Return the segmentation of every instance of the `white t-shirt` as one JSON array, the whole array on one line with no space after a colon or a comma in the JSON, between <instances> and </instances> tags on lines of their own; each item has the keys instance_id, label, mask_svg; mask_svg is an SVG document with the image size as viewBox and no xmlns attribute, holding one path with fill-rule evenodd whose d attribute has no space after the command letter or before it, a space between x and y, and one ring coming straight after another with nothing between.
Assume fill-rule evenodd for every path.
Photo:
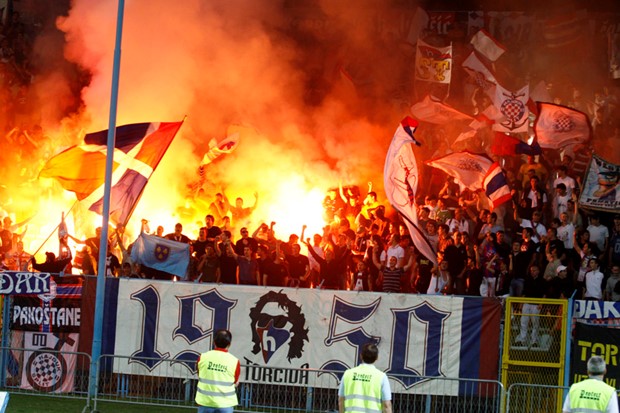
<instances>
[{"instance_id":1,"label":"white t-shirt","mask_svg":"<svg viewBox=\"0 0 620 413\"><path fill-rule=\"evenodd\" d=\"M573 249L573 236L575 229L574 225L571 223L566 224L568 225L557 227L557 238L564 243L564 247L567 249Z\"/></svg>"},{"instance_id":2,"label":"white t-shirt","mask_svg":"<svg viewBox=\"0 0 620 413\"><path fill-rule=\"evenodd\" d=\"M386 251L382 251L380 257L380 261L383 263L389 264L389 259L393 256L397 258L398 264L402 264L405 256L405 252L403 248L399 245L389 246Z\"/></svg>"},{"instance_id":3,"label":"white t-shirt","mask_svg":"<svg viewBox=\"0 0 620 413\"><path fill-rule=\"evenodd\" d=\"M528 195L527 194L527 198L531 200L531 208L535 208L539 207L537 198L534 191L530 191ZM548 201L547 196L547 194L543 192L541 201L543 204L547 202Z\"/></svg>"},{"instance_id":4,"label":"white t-shirt","mask_svg":"<svg viewBox=\"0 0 620 413\"><path fill-rule=\"evenodd\" d=\"M542 237L546 235L547 230L545 226L540 222L536 223L530 220L522 219L521 224L521 228L532 228L534 232L531 240L537 243L540 243Z\"/></svg>"},{"instance_id":5,"label":"white t-shirt","mask_svg":"<svg viewBox=\"0 0 620 413\"><path fill-rule=\"evenodd\" d=\"M604 225L600 225L596 226L592 225L588 225L587 229L590 234L590 241L596 243L601 253L604 249L605 243L605 239L609 237L609 232L608 228Z\"/></svg>"},{"instance_id":6,"label":"white t-shirt","mask_svg":"<svg viewBox=\"0 0 620 413\"><path fill-rule=\"evenodd\" d=\"M586 287L585 298L593 298L597 299L602 300L603 296L602 289L602 282L604 278L603 273L598 270L594 271L590 271L585 274L585 283Z\"/></svg>"},{"instance_id":7,"label":"white t-shirt","mask_svg":"<svg viewBox=\"0 0 620 413\"><path fill-rule=\"evenodd\" d=\"M560 214L564 212L567 212L568 202L571 198L571 197L568 193L564 195L562 195L556 194L554 199L553 208L554 217L559 219Z\"/></svg>"},{"instance_id":8,"label":"white t-shirt","mask_svg":"<svg viewBox=\"0 0 620 413\"><path fill-rule=\"evenodd\" d=\"M572 193L572 192L575 187L575 181L572 177L568 176L562 178L559 177L554 180L553 184L553 188L556 188L558 184L563 183L566 187L567 193L569 197Z\"/></svg>"},{"instance_id":9,"label":"white t-shirt","mask_svg":"<svg viewBox=\"0 0 620 413\"><path fill-rule=\"evenodd\" d=\"M449 278L447 271L440 271L436 274L432 274L431 281L427 290L427 294L432 295L441 295L443 289L448 282Z\"/></svg>"},{"instance_id":10,"label":"white t-shirt","mask_svg":"<svg viewBox=\"0 0 620 413\"><path fill-rule=\"evenodd\" d=\"M455 218L451 218L445 223L449 226L449 230L451 234L457 230L460 232L466 232L471 235L472 233L469 221L465 219L459 221Z\"/></svg>"}]
</instances>

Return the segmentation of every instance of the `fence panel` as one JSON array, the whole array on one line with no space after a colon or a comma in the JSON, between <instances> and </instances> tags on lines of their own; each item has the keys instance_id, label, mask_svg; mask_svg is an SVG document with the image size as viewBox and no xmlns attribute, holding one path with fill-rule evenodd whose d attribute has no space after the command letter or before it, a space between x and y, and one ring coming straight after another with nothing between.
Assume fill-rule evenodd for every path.
<instances>
[{"instance_id":1,"label":"fence panel","mask_svg":"<svg viewBox=\"0 0 620 413\"><path fill-rule=\"evenodd\" d=\"M2 390L18 393L59 397L76 398L84 398L87 404L89 403L88 389L91 358L87 353L59 351L47 348L32 349L5 347L0 347L0 355L6 376L3 377Z\"/></svg>"},{"instance_id":2,"label":"fence panel","mask_svg":"<svg viewBox=\"0 0 620 413\"><path fill-rule=\"evenodd\" d=\"M259 377L256 381L241 382L238 388L239 405L235 412L319 412L338 411L338 388L340 373L320 370L266 367L260 367L260 372L256 373L257 365L243 365L241 374L242 380L246 375ZM393 411L405 413L414 412L500 413L504 387L497 381L490 381L437 377L403 376L389 375L393 394ZM160 378L143 373L145 368L136 368L136 374L116 374L120 365L134 362L144 367L151 359L145 358L138 359L122 356L104 355L100 358L98 390L94 404L95 410L100 400L151 405L159 405L184 408L195 408L194 400L197 378L179 374L174 365L180 361L168 359L152 359L159 362L158 369L167 373ZM295 378L295 384L273 384L279 378ZM269 383L261 382L260 377L270 377Z\"/></svg>"},{"instance_id":3,"label":"fence panel","mask_svg":"<svg viewBox=\"0 0 620 413\"><path fill-rule=\"evenodd\" d=\"M186 374L181 376L178 369L174 367L181 362L172 359L139 358L126 356L108 355L102 355L97 364L98 376L97 391L94 402L94 409L97 410L97 402L102 400L114 402L131 403L149 405L172 406L182 408L195 408L194 398L195 394L196 380L188 379ZM121 365L136 364L136 371L142 373L130 374L115 373ZM162 375L154 376L144 372L144 366L151 365L156 362Z\"/></svg>"},{"instance_id":4,"label":"fence panel","mask_svg":"<svg viewBox=\"0 0 620 413\"><path fill-rule=\"evenodd\" d=\"M523 383L556 386L563 384L565 365L564 361L567 326L568 300L559 300L509 297L506 301L504 339L504 346L502 356L502 383L507 387L514 383Z\"/></svg>"},{"instance_id":5,"label":"fence panel","mask_svg":"<svg viewBox=\"0 0 620 413\"><path fill-rule=\"evenodd\" d=\"M506 403L506 413L512 412L519 413L561 412L565 393L569 388L567 387L543 385L519 383L515 383L510 386L507 392Z\"/></svg>"}]
</instances>

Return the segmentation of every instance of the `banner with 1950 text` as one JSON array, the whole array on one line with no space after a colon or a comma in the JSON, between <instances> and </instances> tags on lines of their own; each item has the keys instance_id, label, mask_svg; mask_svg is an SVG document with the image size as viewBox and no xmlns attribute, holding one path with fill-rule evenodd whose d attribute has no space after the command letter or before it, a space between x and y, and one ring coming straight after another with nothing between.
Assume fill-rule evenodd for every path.
<instances>
[{"instance_id":1,"label":"banner with 1950 text","mask_svg":"<svg viewBox=\"0 0 620 413\"><path fill-rule=\"evenodd\" d=\"M108 317L104 322L103 353L130 357L125 363L115 363L115 373L164 375L165 358L179 360L174 365L179 376L195 377L195 362L200 354L211 349L214 332L220 329L230 329L233 339L230 351L247 367L242 369L241 382L271 382L290 385L306 385L307 376L293 373L302 369L321 369L341 372L357 364L362 345L371 341L377 341L381 352L376 366L392 376L407 376L399 381L403 389L413 388L417 392L428 392L424 381L417 377L454 377L495 380L498 365L501 306L498 301L472 297L453 297L342 291L217 285L131 279L109 279L106 288L106 313ZM450 392L458 395L459 385L457 381Z\"/></svg>"}]
</instances>

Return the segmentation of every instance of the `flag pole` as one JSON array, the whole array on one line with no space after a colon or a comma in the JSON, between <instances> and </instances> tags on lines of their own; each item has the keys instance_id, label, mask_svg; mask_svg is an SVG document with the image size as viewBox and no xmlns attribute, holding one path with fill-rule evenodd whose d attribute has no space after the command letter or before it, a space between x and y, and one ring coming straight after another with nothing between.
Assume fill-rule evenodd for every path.
<instances>
[{"instance_id":1,"label":"flag pole","mask_svg":"<svg viewBox=\"0 0 620 413\"><path fill-rule=\"evenodd\" d=\"M55 227L43 242L34 253L30 255L35 256L47 242L58 229L62 223L62 222ZM71 207L67 212L65 215L65 217L69 215L69 214L78 203L79 201L76 200Z\"/></svg>"},{"instance_id":2,"label":"flag pole","mask_svg":"<svg viewBox=\"0 0 620 413\"><path fill-rule=\"evenodd\" d=\"M113 66L108 131L107 140L106 164L103 203L101 240L99 252L94 321L89 388L89 399L95 397L98 385L98 366L102 348L102 336L104 309L104 298L107 256L108 248L108 233L110 206L111 185L116 132L116 122L121 53L122 32L124 12L124 0L118 0L117 20Z\"/></svg>"}]
</instances>

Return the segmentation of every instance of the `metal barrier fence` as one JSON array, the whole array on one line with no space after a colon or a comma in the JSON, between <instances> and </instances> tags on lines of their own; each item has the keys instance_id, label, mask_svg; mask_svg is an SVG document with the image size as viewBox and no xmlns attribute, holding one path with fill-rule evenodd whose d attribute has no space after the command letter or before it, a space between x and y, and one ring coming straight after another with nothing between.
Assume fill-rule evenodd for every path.
<instances>
[{"instance_id":1,"label":"metal barrier fence","mask_svg":"<svg viewBox=\"0 0 620 413\"><path fill-rule=\"evenodd\" d=\"M194 401L197 378L178 368L179 360L165 359L132 358L127 356L102 355L97 364L97 393L92 401L88 395L90 356L84 353L62 352L48 349L0 348L7 374L2 388L11 392L84 399L87 409L97 410L97 403L101 401L173 407L191 410L196 408ZM270 384L254 381L240 383L238 390L240 404L235 412L328 412L337 410L339 373L320 370L265 367L253 365L243 365L241 380L271 380ZM499 381L403 375L389 375L393 396L393 412L398 413L420 412L479 413L498 413L502 411L504 388ZM560 411L564 390L568 388L526 384L513 384L507 394L506 412ZM158 360L161 376L152 376L143 368L152 360ZM120 367L135 364L135 374L116 373ZM281 385L276 381L289 382Z\"/></svg>"},{"instance_id":2,"label":"metal barrier fence","mask_svg":"<svg viewBox=\"0 0 620 413\"><path fill-rule=\"evenodd\" d=\"M520 383L516 383L511 385L506 393L506 408L505 413L515 412L522 413L534 413L543 412L562 411L562 405L570 387L540 385ZM620 397L620 390L617 390L617 397Z\"/></svg>"},{"instance_id":3,"label":"metal barrier fence","mask_svg":"<svg viewBox=\"0 0 620 413\"><path fill-rule=\"evenodd\" d=\"M512 383L522 383L555 386L563 385L566 366L565 361L565 345L567 338L567 322L568 300L560 300L510 297L506 300L505 309L504 345L502 355L502 371L501 380L504 385L509 387Z\"/></svg>"},{"instance_id":4,"label":"metal barrier fence","mask_svg":"<svg viewBox=\"0 0 620 413\"><path fill-rule=\"evenodd\" d=\"M544 385L515 383L509 387L506 396L506 413L513 412L523 413L554 412L558 412L562 411L562 406L565 395L569 388L567 387Z\"/></svg>"},{"instance_id":5,"label":"metal barrier fence","mask_svg":"<svg viewBox=\"0 0 620 413\"><path fill-rule=\"evenodd\" d=\"M89 354L77 352L61 352L49 348L31 349L0 347L1 365L5 367L3 371L1 389L15 393L21 393L47 396L84 399L86 404L89 404L88 388L91 359Z\"/></svg>"},{"instance_id":6,"label":"metal barrier fence","mask_svg":"<svg viewBox=\"0 0 620 413\"><path fill-rule=\"evenodd\" d=\"M107 355L102 355L98 364L98 391L93 403L96 411L98 401L132 403L193 409L197 377L189 377L178 366L179 360L166 360ZM242 365L241 381L248 378L271 382L243 382L238 386L239 405L235 412L322 412L337 411L339 373L321 370L266 367L253 365ZM398 376L390 375L390 380L393 393L393 411L405 413L416 412L463 412L496 413L500 411L504 387L497 381L437 377ZM139 365L148 364L150 360L159 360L158 370L164 373L160 378L145 374L120 374L115 372L132 363ZM136 371L145 371L141 366Z\"/></svg>"},{"instance_id":7,"label":"metal barrier fence","mask_svg":"<svg viewBox=\"0 0 620 413\"><path fill-rule=\"evenodd\" d=\"M97 365L97 374L98 380L96 393L93 406L96 411L98 401L130 403L145 405L155 405L184 408L195 408L194 398L195 394L196 380L188 377L187 373L180 374L181 370L175 367L180 361L171 359L139 358L126 356L108 355L102 355L99 359ZM148 374L122 374L116 372L123 371L120 366L134 365L136 371L145 372L144 366L151 364L156 361L161 375L155 376Z\"/></svg>"}]
</instances>

